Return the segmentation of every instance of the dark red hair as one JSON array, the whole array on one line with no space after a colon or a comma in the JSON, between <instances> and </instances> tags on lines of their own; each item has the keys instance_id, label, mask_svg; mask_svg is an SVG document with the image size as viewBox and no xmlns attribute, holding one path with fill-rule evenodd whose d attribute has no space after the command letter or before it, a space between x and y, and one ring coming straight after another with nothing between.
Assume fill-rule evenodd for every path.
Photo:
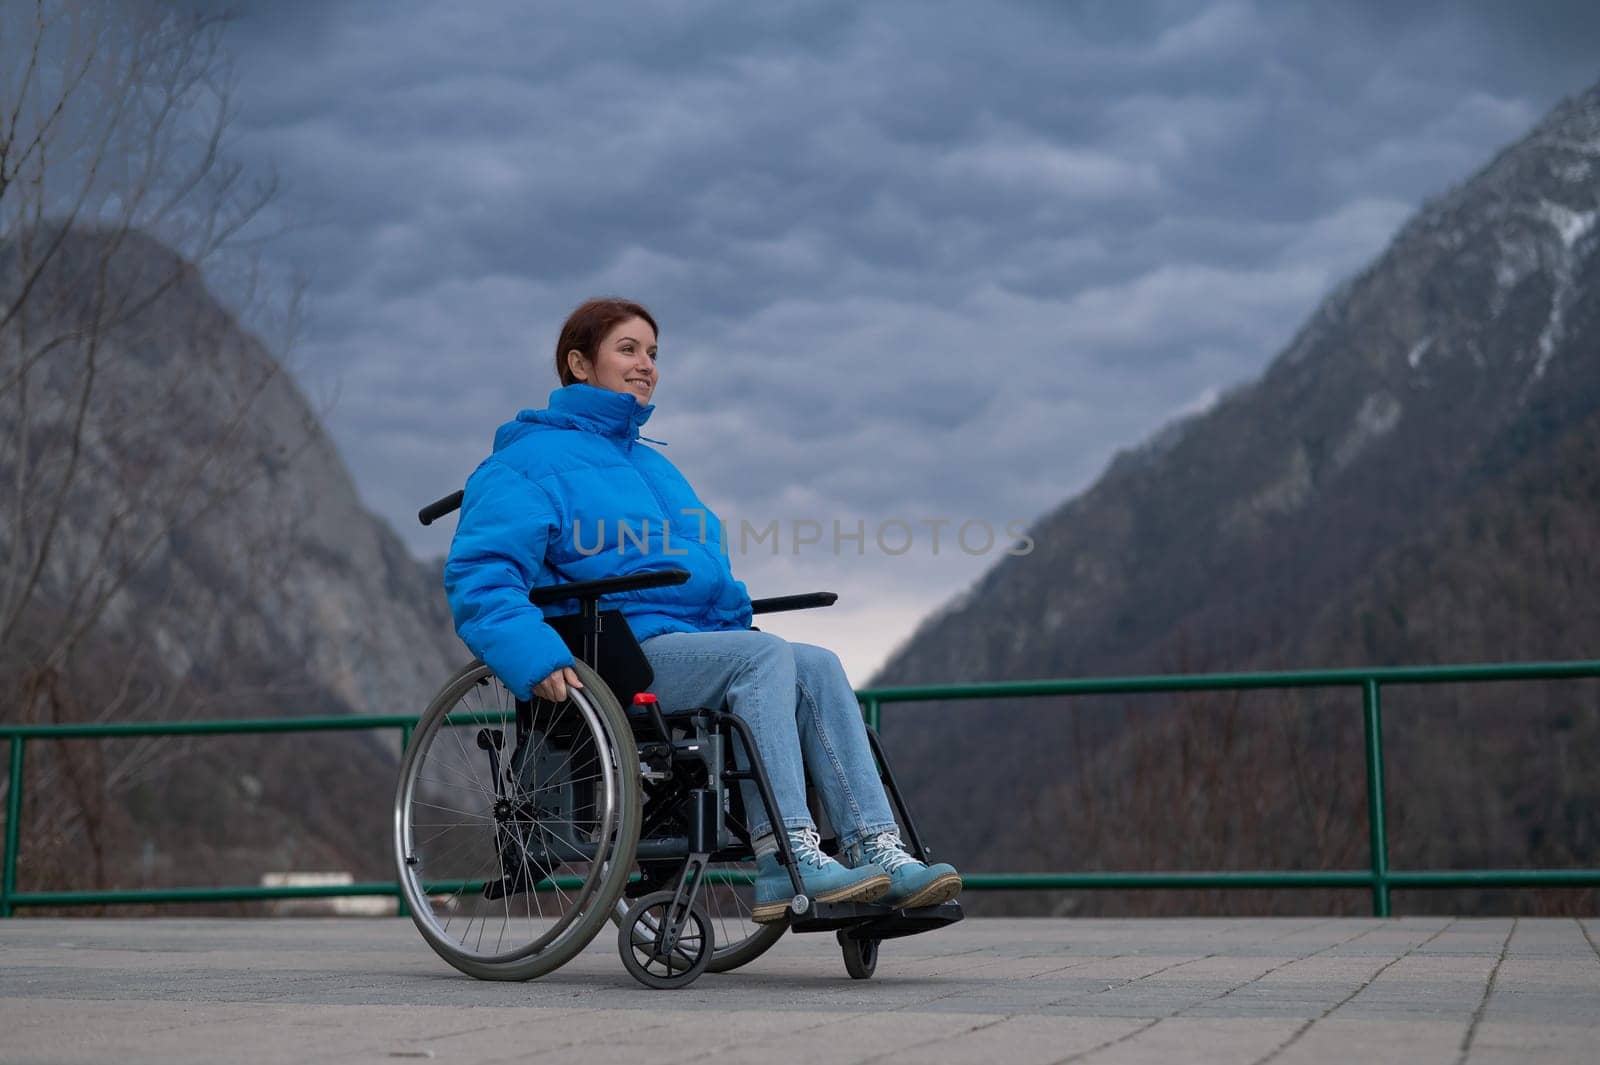
<instances>
[{"instance_id":1,"label":"dark red hair","mask_svg":"<svg viewBox=\"0 0 1600 1065\"><path fill-rule=\"evenodd\" d=\"M578 382L568 364L567 353L575 349L592 362L596 359L600 343L611 330L620 323L636 318L644 319L659 337L659 327L650 312L638 303L616 297L602 297L586 300L569 315L560 332L555 351L556 370L562 386Z\"/></svg>"}]
</instances>

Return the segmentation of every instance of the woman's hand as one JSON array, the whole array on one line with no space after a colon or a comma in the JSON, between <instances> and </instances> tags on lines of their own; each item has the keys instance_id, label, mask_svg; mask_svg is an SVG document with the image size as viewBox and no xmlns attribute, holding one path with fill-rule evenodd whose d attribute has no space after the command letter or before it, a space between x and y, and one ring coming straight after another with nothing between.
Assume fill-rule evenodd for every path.
<instances>
[{"instance_id":1,"label":"woman's hand","mask_svg":"<svg viewBox=\"0 0 1600 1065\"><path fill-rule=\"evenodd\" d=\"M584 689L573 667L564 667L555 671L533 687L534 697L554 702L564 702L568 696L568 688Z\"/></svg>"}]
</instances>

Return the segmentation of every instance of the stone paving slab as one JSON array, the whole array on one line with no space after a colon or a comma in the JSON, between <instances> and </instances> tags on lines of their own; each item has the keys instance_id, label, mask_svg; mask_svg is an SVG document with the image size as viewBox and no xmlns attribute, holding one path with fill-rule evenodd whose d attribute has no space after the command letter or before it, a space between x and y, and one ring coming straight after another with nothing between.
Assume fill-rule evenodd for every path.
<instances>
[{"instance_id":1,"label":"stone paving slab","mask_svg":"<svg viewBox=\"0 0 1600 1065\"><path fill-rule=\"evenodd\" d=\"M408 922L393 919L123 920L0 920L0 1063L278 1063L515 1062L784 1063L1143 1063L1560 1062L1600 1064L1600 922L1563 919L1266 919L1136 920L972 919L938 932L885 943L873 981L849 980L831 935L788 937L769 954L734 974L708 975L682 992L650 992L626 976L607 932L560 972L526 984L483 983L462 976L436 958Z\"/></svg>"}]
</instances>

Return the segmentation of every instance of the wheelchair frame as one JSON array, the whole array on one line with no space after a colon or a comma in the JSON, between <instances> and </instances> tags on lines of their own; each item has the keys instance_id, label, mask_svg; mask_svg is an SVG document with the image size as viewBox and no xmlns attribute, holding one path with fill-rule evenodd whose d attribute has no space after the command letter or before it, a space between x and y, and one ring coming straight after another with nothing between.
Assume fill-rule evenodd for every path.
<instances>
[{"instance_id":1,"label":"wheelchair frame","mask_svg":"<svg viewBox=\"0 0 1600 1065\"><path fill-rule=\"evenodd\" d=\"M454 676L424 713L404 754L395 804L395 859L412 915L425 940L450 964L480 979L526 979L553 971L587 945L608 918L619 924L618 949L627 970L647 987L685 987L706 971L729 971L764 953L785 932L835 931L850 977L864 979L874 974L880 941L939 928L964 916L957 901L911 910L866 903L823 903L807 896L786 833L774 832L780 860L795 892L781 921L763 924L719 952L705 898L730 876L712 873L713 864L748 865L753 859L740 784L749 780L774 825L781 824L770 781L747 723L722 707L663 710L648 689L652 671L620 611L599 609L602 596L685 582L687 570L669 569L533 589L528 600L541 607L577 600L578 612L548 619L571 647L583 685L563 704L514 699L511 744L486 712L459 709L476 690L498 682L479 661ZM418 789L455 786L471 784L481 808L469 813L484 838L492 816L494 859L490 876L461 882L481 893L481 902L461 887L442 904L426 880L423 810L459 809ZM867 728L871 748L909 849L921 861L930 857L894 778L879 736ZM450 909L484 910L500 903L506 918L493 951L482 949L488 916L471 944L474 917L452 933ZM837 601L833 592L756 599L753 614L822 607ZM503 949L514 898L524 898L531 941ZM425 525L461 505L459 491L422 509L418 517ZM570 908L555 921L531 912L544 891ZM466 728L473 743L444 744L434 758L433 743L445 727ZM577 896L566 895L556 871L568 865L584 868ZM446 836L452 854L470 846ZM579 713L563 725L567 706L576 705ZM735 756L735 736L746 767Z\"/></svg>"}]
</instances>

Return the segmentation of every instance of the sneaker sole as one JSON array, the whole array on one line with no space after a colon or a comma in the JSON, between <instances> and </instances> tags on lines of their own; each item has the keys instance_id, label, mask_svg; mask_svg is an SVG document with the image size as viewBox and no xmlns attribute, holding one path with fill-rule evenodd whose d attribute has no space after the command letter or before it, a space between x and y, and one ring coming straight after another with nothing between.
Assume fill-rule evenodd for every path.
<instances>
[{"instance_id":1,"label":"sneaker sole","mask_svg":"<svg viewBox=\"0 0 1600 1065\"><path fill-rule=\"evenodd\" d=\"M814 901L821 903L831 903L848 901L871 902L880 898L890 889L890 878L885 874L831 892L815 896ZM770 923L783 920L790 907L790 899L778 902L757 905L752 908L752 920L757 923Z\"/></svg>"},{"instance_id":2,"label":"sneaker sole","mask_svg":"<svg viewBox=\"0 0 1600 1065\"><path fill-rule=\"evenodd\" d=\"M897 908L910 909L938 905L955 898L962 890L963 882L959 874L952 873L942 875L918 893L897 904Z\"/></svg>"}]
</instances>

